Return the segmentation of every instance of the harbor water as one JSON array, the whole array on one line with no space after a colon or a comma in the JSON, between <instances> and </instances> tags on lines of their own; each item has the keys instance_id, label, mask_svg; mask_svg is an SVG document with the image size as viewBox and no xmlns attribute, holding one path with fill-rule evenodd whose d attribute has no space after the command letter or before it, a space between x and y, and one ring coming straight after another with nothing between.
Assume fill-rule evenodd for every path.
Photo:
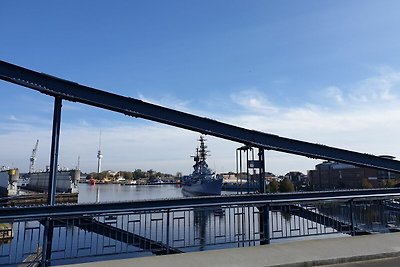
<instances>
[{"instance_id":1,"label":"harbor water","mask_svg":"<svg viewBox=\"0 0 400 267\"><path fill-rule=\"evenodd\" d=\"M256 206L250 205L242 207L214 207L210 209L199 209L195 208L179 209L170 213L160 212L101 215L92 217L100 226L105 224L124 230L127 239L129 232L152 240L161 241L173 248L177 248L184 252L222 248L258 245L260 236L259 219L260 212ZM71 221L58 225L55 229L52 247L52 257L56 264L62 264L89 261L99 260L123 257L132 257L148 255L153 255L152 252L109 235L98 234L96 226L89 229L87 225L79 224L75 221ZM82 182L79 186L79 203L114 202L127 201L180 198L184 197L182 190L178 185L170 184L153 185L87 184ZM269 211L271 242L283 242L289 238L307 239L312 238L324 238L324 233L345 236L322 224L277 210ZM14 238L9 242L0 245L0 265L21 261L38 250L43 238L43 227L40 221L22 221L13 223ZM345 211L342 211L340 204L328 210L313 206L315 212L331 213L337 217L348 217ZM373 217L373 222L377 221L374 211L379 210L369 204L360 207L359 214L368 214ZM388 213L382 210L382 215L389 216L392 221L398 218L399 212ZM221 194L230 194L234 192L223 192ZM378 231L376 224L371 224Z\"/></svg>"},{"instance_id":2,"label":"harbor water","mask_svg":"<svg viewBox=\"0 0 400 267\"><path fill-rule=\"evenodd\" d=\"M159 199L182 198L186 196L182 191L182 187L177 184L144 185L132 185L110 184L99 184L91 185L87 183L79 183L79 192L78 203L114 202ZM226 191L222 190L221 195L242 194L246 194L248 188L241 188L239 192L232 190ZM250 190L251 194L254 191Z\"/></svg>"},{"instance_id":3,"label":"harbor water","mask_svg":"<svg viewBox=\"0 0 400 267\"><path fill-rule=\"evenodd\" d=\"M95 203L98 199L98 202L108 202L131 201L141 200L158 199L181 198L183 197L181 188L176 185L172 184L160 185L131 185L109 184L100 184L92 185L85 183L81 183L79 186L79 192L78 203Z\"/></svg>"}]
</instances>

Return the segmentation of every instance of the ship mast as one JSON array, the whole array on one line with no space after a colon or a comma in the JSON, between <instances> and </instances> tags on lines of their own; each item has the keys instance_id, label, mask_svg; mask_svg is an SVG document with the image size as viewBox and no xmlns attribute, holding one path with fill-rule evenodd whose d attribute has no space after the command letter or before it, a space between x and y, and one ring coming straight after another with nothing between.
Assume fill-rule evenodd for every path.
<instances>
[{"instance_id":1,"label":"ship mast","mask_svg":"<svg viewBox=\"0 0 400 267\"><path fill-rule=\"evenodd\" d=\"M205 141L207 140L202 136L199 137L201 138L197 140L200 141L200 147L199 154L200 152L200 157L199 161L203 161L205 162L207 156L209 151L207 149L206 151L207 147L204 142Z\"/></svg>"},{"instance_id":2,"label":"ship mast","mask_svg":"<svg viewBox=\"0 0 400 267\"><path fill-rule=\"evenodd\" d=\"M194 156L190 156L194 158L195 164L193 166L194 169L196 170L198 166L199 162L199 148L196 148L196 155Z\"/></svg>"}]
</instances>

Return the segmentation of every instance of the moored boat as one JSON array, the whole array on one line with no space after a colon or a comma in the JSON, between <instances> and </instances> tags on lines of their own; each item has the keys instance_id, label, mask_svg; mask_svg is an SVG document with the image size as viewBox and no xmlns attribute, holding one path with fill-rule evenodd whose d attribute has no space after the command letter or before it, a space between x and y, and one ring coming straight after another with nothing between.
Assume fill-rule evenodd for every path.
<instances>
[{"instance_id":1,"label":"moored boat","mask_svg":"<svg viewBox=\"0 0 400 267\"><path fill-rule=\"evenodd\" d=\"M197 155L193 156L195 163L193 166L194 170L192 174L187 176L183 177L182 184L182 192L186 195L192 196L203 195L220 195L221 193L223 177L214 173L208 166L206 162L206 158L209 151L206 150L207 147L204 142L205 140L203 136L200 136L199 142L201 147L196 149L196 154Z\"/></svg>"}]
</instances>

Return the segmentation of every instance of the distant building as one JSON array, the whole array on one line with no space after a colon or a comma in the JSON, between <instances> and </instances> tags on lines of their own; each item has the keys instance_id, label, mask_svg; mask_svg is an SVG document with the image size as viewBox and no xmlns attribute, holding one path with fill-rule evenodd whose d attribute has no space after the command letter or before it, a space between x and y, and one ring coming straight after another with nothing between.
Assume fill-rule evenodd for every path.
<instances>
[{"instance_id":1,"label":"distant building","mask_svg":"<svg viewBox=\"0 0 400 267\"><path fill-rule=\"evenodd\" d=\"M311 186L316 190L348 188L362 188L362 183L363 179L367 179L371 183L373 187L379 187L383 180L394 179L398 179L400 178L399 174L395 173L371 168L359 167L353 165L328 161L322 163L315 166L315 170L309 170L307 175L310 180ZM393 159L395 157L387 156L381 156L385 157Z\"/></svg>"},{"instance_id":2,"label":"distant building","mask_svg":"<svg viewBox=\"0 0 400 267\"><path fill-rule=\"evenodd\" d=\"M297 191L304 190L309 187L310 182L309 181L309 177L301 172L299 171L293 171L289 172L283 177L289 179L294 185Z\"/></svg>"},{"instance_id":3,"label":"distant building","mask_svg":"<svg viewBox=\"0 0 400 267\"><path fill-rule=\"evenodd\" d=\"M223 176L223 183L227 184L228 183L246 183L247 181L247 174L245 173L239 174L239 175L233 172L229 172L227 173L221 173L219 174ZM272 179L276 179L277 178L273 173L269 172L265 172L265 180L267 185ZM259 175L257 174L249 174L249 179L250 183L253 183L258 184L259 179Z\"/></svg>"},{"instance_id":4,"label":"distant building","mask_svg":"<svg viewBox=\"0 0 400 267\"><path fill-rule=\"evenodd\" d=\"M237 177L235 173L230 172L228 173L224 173L220 174L223 176L223 183L236 183L238 181Z\"/></svg>"}]
</instances>

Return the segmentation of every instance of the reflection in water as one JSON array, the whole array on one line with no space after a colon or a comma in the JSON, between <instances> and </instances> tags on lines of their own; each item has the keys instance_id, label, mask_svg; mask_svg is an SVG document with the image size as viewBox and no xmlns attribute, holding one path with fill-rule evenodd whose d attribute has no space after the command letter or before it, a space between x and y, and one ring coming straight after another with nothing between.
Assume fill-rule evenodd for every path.
<instances>
[{"instance_id":1,"label":"reflection in water","mask_svg":"<svg viewBox=\"0 0 400 267\"><path fill-rule=\"evenodd\" d=\"M195 230L198 234L199 239L200 243L200 248L199 246L200 251L203 251L205 247L206 243L206 230L208 219L210 216L211 212L210 210L200 209L195 209L194 212L194 223L196 228Z\"/></svg>"},{"instance_id":2,"label":"reflection in water","mask_svg":"<svg viewBox=\"0 0 400 267\"><path fill-rule=\"evenodd\" d=\"M221 227L221 224L225 225L225 211L220 207L214 207L210 209L198 208L193 209L193 217L195 229L195 239L194 241L197 245L196 239L199 240L199 250L201 251L205 250L206 246L210 245L214 241L211 239L216 239L221 233L222 229L217 229Z\"/></svg>"},{"instance_id":3,"label":"reflection in water","mask_svg":"<svg viewBox=\"0 0 400 267\"><path fill-rule=\"evenodd\" d=\"M281 211L281 216L288 222L290 222L292 217L291 213L286 211Z\"/></svg>"},{"instance_id":4,"label":"reflection in water","mask_svg":"<svg viewBox=\"0 0 400 267\"><path fill-rule=\"evenodd\" d=\"M378 200L373 201L368 201L355 203L353 207L353 218L355 225L364 230L375 232L388 232L389 230L387 225L388 223L396 227L400 225L400 218L399 213L400 209L394 210L389 210L383 201ZM342 221L350 221L351 219L350 208L349 203L344 202L342 203L332 203L316 205L316 206L321 213L337 218Z\"/></svg>"},{"instance_id":5,"label":"reflection in water","mask_svg":"<svg viewBox=\"0 0 400 267\"><path fill-rule=\"evenodd\" d=\"M258 245L261 237L260 222L260 212L257 206L251 206L232 205L228 206L205 208L189 208L166 211L135 212L124 214L110 214L100 215L94 219L133 234L162 243L174 248L185 251L189 251L252 245ZM125 239L125 241L110 235L102 235L81 229L72 223L68 223L55 227L52 257L62 263L66 263L82 257L100 256L106 258L105 254L131 253L135 255L151 255L150 250L138 245L137 241ZM80 184L79 203L95 202L98 189L100 193L100 202L114 201L129 201L162 198L179 198L183 196L180 188L174 185L134 186L108 185L96 185ZM285 209L278 208L269 212L269 228L272 240L283 240L290 237L303 237L337 232L316 221L312 221L298 215L293 215ZM27 254L35 253L42 241L43 227L36 220L26 222L14 222L14 238L9 244L0 244L0 264L23 260ZM389 211L383 202L369 202L354 204L354 219L359 228L366 228L380 231L388 222L395 227L400 227L400 206L394 211ZM321 213L348 222L350 218L348 203L327 203L312 205L312 212Z\"/></svg>"},{"instance_id":6,"label":"reflection in water","mask_svg":"<svg viewBox=\"0 0 400 267\"><path fill-rule=\"evenodd\" d=\"M176 185L131 185L109 184L97 184L91 187L89 184L81 183L79 186L79 192L78 203L96 203L96 196L99 195L99 202L115 202L122 201L145 200L154 199L177 198L181 198L183 197L181 189Z\"/></svg>"}]
</instances>

